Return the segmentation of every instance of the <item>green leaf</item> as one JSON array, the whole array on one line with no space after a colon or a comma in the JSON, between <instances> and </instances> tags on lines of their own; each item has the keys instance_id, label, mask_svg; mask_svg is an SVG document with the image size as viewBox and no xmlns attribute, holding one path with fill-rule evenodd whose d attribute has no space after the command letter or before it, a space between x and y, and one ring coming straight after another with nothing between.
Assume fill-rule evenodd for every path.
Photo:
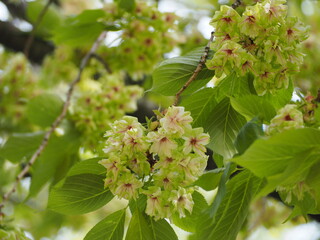
<instances>
[{"instance_id":1,"label":"green leaf","mask_svg":"<svg viewBox=\"0 0 320 240\"><path fill-rule=\"evenodd\" d=\"M319 214L320 210L320 187L319 189L320 183L320 176L319 172L320 166L320 161L319 161L311 167L308 175L305 182L314 192L314 200L316 201L318 212L317 214Z\"/></svg>"},{"instance_id":2,"label":"green leaf","mask_svg":"<svg viewBox=\"0 0 320 240\"><path fill-rule=\"evenodd\" d=\"M71 123L65 120L60 126L64 133L63 135L57 135L54 133L50 138L48 144L40 156L35 163L32 168L32 176L31 183L29 191L29 197L33 197L37 195L44 185L55 176L57 172L61 171L59 167L64 162L70 161L70 157L71 157L78 153L80 142L79 133Z\"/></svg>"},{"instance_id":3,"label":"green leaf","mask_svg":"<svg viewBox=\"0 0 320 240\"><path fill-rule=\"evenodd\" d=\"M44 136L43 132L36 132L34 133L30 133L12 134L3 146L1 147L0 152L1 157L10 161L13 163L17 163L32 156L36 150L39 146Z\"/></svg>"},{"instance_id":4,"label":"green leaf","mask_svg":"<svg viewBox=\"0 0 320 240\"><path fill-rule=\"evenodd\" d=\"M197 224L196 225L197 232L200 233L204 227L202 226L209 226L213 222L218 209L222 202L225 196L226 192L226 184L230 176L234 169L234 164L230 162L228 162L225 167L225 170L222 175L219 184L218 191L213 202L210 206L210 207L206 209L198 220Z\"/></svg>"},{"instance_id":5,"label":"green leaf","mask_svg":"<svg viewBox=\"0 0 320 240\"><path fill-rule=\"evenodd\" d=\"M67 176L71 176L76 175L90 173L88 174L105 175L106 173L106 168L97 162L105 158L101 157L97 157L95 158L84 160L74 165L70 170L67 175Z\"/></svg>"},{"instance_id":6,"label":"green leaf","mask_svg":"<svg viewBox=\"0 0 320 240\"><path fill-rule=\"evenodd\" d=\"M107 189L104 188L104 176L92 174L82 174L78 175L69 176L65 179L61 181L55 186L51 190L49 195L48 206L49 209L66 215L73 215L82 214L86 213L91 212L100 208L110 201L113 197L112 193Z\"/></svg>"},{"instance_id":7,"label":"green leaf","mask_svg":"<svg viewBox=\"0 0 320 240\"><path fill-rule=\"evenodd\" d=\"M236 163L249 169L256 175L260 177L266 177L281 173L283 172L291 161L293 161L296 155L306 150L315 148L320 149L320 130L309 128L304 128L300 129L289 130L266 139L259 139L253 143L245 153L239 157L232 159Z\"/></svg>"},{"instance_id":8,"label":"green leaf","mask_svg":"<svg viewBox=\"0 0 320 240\"><path fill-rule=\"evenodd\" d=\"M136 5L135 0L117 0L118 2L118 4L119 8L120 8L128 12L132 12L135 8Z\"/></svg>"},{"instance_id":9,"label":"green leaf","mask_svg":"<svg viewBox=\"0 0 320 240\"><path fill-rule=\"evenodd\" d=\"M172 227L170 225L165 219L161 219L156 221L151 217L149 217L149 226L152 232L152 234L153 238L149 240L178 240L178 238Z\"/></svg>"},{"instance_id":10,"label":"green leaf","mask_svg":"<svg viewBox=\"0 0 320 240\"><path fill-rule=\"evenodd\" d=\"M152 231L149 226L147 222L145 214L139 211L140 210L135 210L132 217L128 227L128 229L125 240L154 240Z\"/></svg>"},{"instance_id":11,"label":"green leaf","mask_svg":"<svg viewBox=\"0 0 320 240\"><path fill-rule=\"evenodd\" d=\"M63 106L63 102L59 96L52 94L42 94L30 100L27 105L27 116L30 121L31 122L42 127L46 127L50 126L59 115L61 112Z\"/></svg>"},{"instance_id":12,"label":"green leaf","mask_svg":"<svg viewBox=\"0 0 320 240\"><path fill-rule=\"evenodd\" d=\"M230 101L227 97L218 103L211 113L204 127L210 136L210 142L208 146L215 152L216 152L224 157L224 159L229 159L237 152L235 147L234 142L239 132L242 127L246 122L244 118L232 108Z\"/></svg>"},{"instance_id":13,"label":"green leaf","mask_svg":"<svg viewBox=\"0 0 320 240\"><path fill-rule=\"evenodd\" d=\"M236 98L231 98L231 103L233 108L239 113L245 117L248 121L254 117L258 117L263 120L267 122L269 122L276 114L276 112L272 104L268 101L267 100L256 95L246 95Z\"/></svg>"},{"instance_id":14,"label":"green leaf","mask_svg":"<svg viewBox=\"0 0 320 240\"><path fill-rule=\"evenodd\" d=\"M250 89L250 84L249 84L251 79L249 75L248 76L240 77L234 72L232 72L232 73L223 79L221 81L215 88L216 92L216 97L217 101L219 101L226 97L236 97L244 95L248 95L252 92Z\"/></svg>"},{"instance_id":15,"label":"green leaf","mask_svg":"<svg viewBox=\"0 0 320 240\"><path fill-rule=\"evenodd\" d=\"M195 221L196 223L198 219L202 217L202 213L207 207L208 209L208 205L203 195L196 191L192 194L192 196L194 203L193 210L191 214L188 212L186 213L186 217L182 218L179 217L179 214L174 214L172 218L173 223L180 228L186 231L191 232L195 232L196 230L196 226Z\"/></svg>"},{"instance_id":16,"label":"green leaf","mask_svg":"<svg viewBox=\"0 0 320 240\"><path fill-rule=\"evenodd\" d=\"M216 168L218 169L211 170L206 172L199 177L199 179L193 184L200 187L207 191L214 190L218 185L220 181L222 175L224 171L224 168Z\"/></svg>"},{"instance_id":17,"label":"green leaf","mask_svg":"<svg viewBox=\"0 0 320 240\"><path fill-rule=\"evenodd\" d=\"M234 144L237 150L240 155L244 153L253 142L257 139L263 136L264 134L262 127L262 125L256 118L254 119L253 119L242 127L236 139Z\"/></svg>"},{"instance_id":18,"label":"green leaf","mask_svg":"<svg viewBox=\"0 0 320 240\"><path fill-rule=\"evenodd\" d=\"M190 111L193 118L193 127L203 127L205 123L210 116L210 114L215 106L216 106L217 102L215 98L215 90L212 88L204 88L189 96L187 96L181 101L180 105L185 107L187 111Z\"/></svg>"},{"instance_id":19,"label":"green leaf","mask_svg":"<svg viewBox=\"0 0 320 240\"><path fill-rule=\"evenodd\" d=\"M292 81L291 80L287 89L282 89L278 90L273 93L267 93L263 96L261 97L272 103L276 110L277 110L283 107L291 101L294 88L293 85Z\"/></svg>"},{"instance_id":20,"label":"green leaf","mask_svg":"<svg viewBox=\"0 0 320 240\"><path fill-rule=\"evenodd\" d=\"M140 194L136 200L132 199L131 201L130 199L129 206L130 210L132 213L136 211L136 209L137 207L140 212L144 212L146 208L147 200L147 196L143 194Z\"/></svg>"},{"instance_id":21,"label":"green leaf","mask_svg":"<svg viewBox=\"0 0 320 240\"><path fill-rule=\"evenodd\" d=\"M227 183L227 190L222 202L219 206L214 217L214 221L209 225L203 225L199 232L198 239L214 239L235 240L245 220L248 213L250 203L253 198L260 189L262 184L262 180L256 177L251 173L246 170L238 174Z\"/></svg>"},{"instance_id":22,"label":"green leaf","mask_svg":"<svg viewBox=\"0 0 320 240\"><path fill-rule=\"evenodd\" d=\"M273 191L278 185L285 186L290 186L290 187L305 181L310 170L312 165L313 165L320 160L320 149L316 149L312 148L298 153L288 162L286 167L282 172L275 175L267 176L267 183L263 190L262 190L260 195L263 196Z\"/></svg>"},{"instance_id":23,"label":"green leaf","mask_svg":"<svg viewBox=\"0 0 320 240\"><path fill-rule=\"evenodd\" d=\"M58 10L52 3L47 10L41 21L37 27L37 29L36 33L42 35L47 35L52 33L53 29L59 25L61 23L62 19L61 15ZM35 24L37 20L39 15L47 3L47 2L42 0L38 0L36 1L32 1L28 2L27 7L27 17L30 22L34 24Z\"/></svg>"},{"instance_id":24,"label":"green leaf","mask_svg":"<svg viewBox=\"0 0 320 240\"><path fill-rule=\"evenodd\" d=\"M93 43L100 34L105 28L104 24L98 21L106 16L106 12L101 9L95 9L93 10L86 10L81 13L75 17L71 17L67 19L62 25L55 29L53 39L56 44L64 44L69 45L74 47L81 46L89 45Z\"/></svg>"},{"instance_id":25,"label":"green leaf","mask_svg":"<svg viewBox=\"0 0 320 240\"><path fill-rule=\"evenodd\" d=\"M105 218L93 227L87 234L84 239L85 240L118 240L123 239L124 230L125 216L125 211L124 209L113 213Z\"/></svg>"},{"instance_id":26,"label":"green leaf","mask_svg":"<svg viewBox=\"0 0 320 240\"><path fill-rule=\"evenodd\" d=\"M150 90L154 92L162 94L168 96L172 96L176 94L189 79L198 66L200 59L204 52L204 48L198 48L183 56L168 59L164 61L154 70L153 75L153 86ZM208 70L205 66L200 72L197 77L189 86L184 92L184 94L189 94L199 89L205 85L214 75L214 71Z\"/></svg>"}]
</instances>

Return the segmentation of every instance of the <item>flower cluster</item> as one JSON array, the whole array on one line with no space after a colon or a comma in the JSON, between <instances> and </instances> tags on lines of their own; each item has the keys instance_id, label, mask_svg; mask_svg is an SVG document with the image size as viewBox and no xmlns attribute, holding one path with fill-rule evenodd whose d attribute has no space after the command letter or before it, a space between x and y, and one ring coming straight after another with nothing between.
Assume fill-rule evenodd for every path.
<instances>
[{"instance_id":1,"label":"flower cluster","mask_svg":"<svg viewBox=\"0 0 320 240\"><path fill-rule=\"evenodd\" d=\"M157 127L153 127L145 128L133 117L126 116L112 124L111 130L106 132L107 141L104 151L107 155L106 159L99 161L107 170L105 182L105 186L110 188L111 192L121 198L130 199L136 199L140 193L147 196L147 200L146 213L157 218L170 218L173 213L178 213L180 217L184 217L187 211L191 213L193 206L192 194L193 190L192 184L203 172L206 166L207 160L205 145L209 143L209 136L203 132L203 128L192 128L191 124L193 120L189 112L184 111L184 107L169 107L166 113L159 121ZM151 127L156 124L150 124Z\"/></svg>"},{"instance_id":2,"label":"flower cluster","mask_svg":"<svg viewBox=\"0 0 320 240\"><path fill-rule=\"evenodd\" d=\"M304 121L302 112L297 109L298 106L293 104L287 104L286 106L282 108L278 111L276 116L272 119L266 133L269 135L273 135L280 132L291 129L303 128L304 126Z\"/></svg>"},{"instance_id":3,"label":"flower cluster","mask_svg":"<svg viewBox=\"0 0 320 240\"><path fill-rule=\"evenodd\" d=\"M290 75L299 71L299 67L302 63L303 59L303 55L299 48L299 43L306 39L308 30L297 18L293 17L287 18L287 7L284 0L266 0L261 3L247 7L241 16L233 8L226 6L221 6L221 9L215 13L211 22L212 25L215 29L215 40L210 47L216 52L212 59L206 62L209 69L214 69L218 78L224 73L228 75L231 71L236 71L238 75L243 75L250 73L254 75L254 87L259 95L264 95L267 91L272 92L279 89L288 87Z\"/></svg>"},{"instance_id":4,"label":"flower cluster","mask_svg":"<svg viewBox=\"0 0 320 240\"><path fill-rule=\"evenodd\" d=\"M153 68L155 64L162 60L163 54L171 51L177 42L177 38L175 32L177 29L177 25L175 21L178 17L172 13L163 13L158 10L156 6L152 6L142 1L136 1L136 6L133 12L129 14L124 12L116 3L112 3L105 5L105 10L114 18L110 21L120 21L124 30L121 36L121 42L119 46L106 49L103 55L112 56L113 61L110 61L110 67L113 69L122 69L123 67L122 63L126 61L126 70L132 75L142 76L142 73L150 72Z\"/></svg>"},{"instance_id":5,"label":"flower cluster","mask_svg":"<svg viewBox=\"0 0 320 240\"><path fill-rule=\"evenodd\" d=\"M15 127L23 121L27 121L26 115L25 113L27 100L36 95L36 89L35 84L36 80L36 75L33 74L33 70L27 59L25 58L23 54L13 54L15 55L8 54L6 57L3 53L4 59L5 57L7 61L1 62L3 71L0 74L0 121L7 123L2 126L7 125Z\"/></svg>"},{"instance_id":6,"label":"flower cluster","mask_svg":"<svg viewBox=\"0 0 320 240\"><path fill-rule=\"evenodd\" d=\"M87 80L86 82L88 86L83 86L86 83L82 83L83 91L79 95L73 103L73 107L71 115L72 120L74 121L77 128L85 137L82 142L84 147L87 149L97 149L96 139L101 138L102 134L101 129L107 129L110 123L121 118L127 113L134 112L137 108L137 100L142 96L143 90L138 86L126 86L120 74L114 74L112 75L108 75L99 79L99 82L91 80L92 81Z\"/></svg>"}]
</instances>

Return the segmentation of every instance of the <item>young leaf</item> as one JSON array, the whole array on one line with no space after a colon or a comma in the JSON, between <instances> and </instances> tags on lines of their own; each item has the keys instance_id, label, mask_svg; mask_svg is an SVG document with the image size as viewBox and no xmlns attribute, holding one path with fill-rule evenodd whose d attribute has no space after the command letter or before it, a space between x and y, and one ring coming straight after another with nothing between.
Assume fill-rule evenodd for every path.
<instances>
[{"instance_id":1,"label":"young leaf","mask_svg":"<svg viewBox=\"0 0 320 240\"><path fill-rule=\"evenodd\" d=\"M231 98L231 102L232 106L236 111L242 115L248 120L249 120L255 117L259 117L261 119L267 122L269 122L276 114L276 112L272 104L268 101L267 100L256 95L246 95L236 98Z\"/></svg>"},{"instance_id":2,"label":"young leaf","mask_svg":"<svg viewBox=\"0 0 320 240\"><path fill-rule=\"evenodd\" d=\"M126 236L125 240L154 240L152 231L149 226L147 222L145 214L139 211L139 209L136 209L133 214L133 215L129 224L128 230Z\"/></svg>"},{"instance_id":3,"label":"young leaf","mask_svg":"<svg viewBox=\"0 0 320 240\"><path fill-rule=\"evenodd\" d=\"M84 239L85 240L118 240L123 239L124 230L125 216L125 211L124 209L113 213L102 220L93 227L87 234Z\"/></svg>"},{"instance_id":4,"label":"young leaf","mask_svg":"<svg viewBox=\"0 0 320 240\"><path fill-rule=\"evenodd\" d=\"M30 121L31 122L42 127L46 127L50 126L61 112L63 106L63 102L60 98L59 96L52 94L42 94L30 100L27 105L27 116Z\"/></svg>"},{"instance_id":5,"label":"young leaf","mask_svg":"<svg viewBox=\"0 0 320 240\"><path fill-rule=\"evenodd\" d=\"M238 133L242 127L246 122L244 118L232 108L229 98L225 98L214 108L210 115L211 117L207 119L207 121L204 127L210 136L210 142L208 146L215 152L216 152L224 157L224 159L228 159L232 157L236 153L236 149L234 145L234 142Z\"/></svg>"},{"instance_id":6,"label":"young leaf","mask_svg":"<svg viewBox=\"0 0 320 240\"><path fill-rule=\"evenodd\" d=\"M216 92L214 88L204 88L189 96L187 96L181 101L180 105L184 106L188 112L189 111L190 111L193 118L193 127L203 127L205 123L210 116L210 114L215 106L217 105L217 102L215 98L215 92Z\"/></svg>"},{"instance_id":7,"label":"young leaf","mask_svg":"<svg viewBox=\"0 0 320 240\"><path fill-rule=\"evenodd\" d=\"M49 196L48 204L48 208L54 211L58 212L62 214L72 215L88 213L98 209L103 206L110 201L113 197L112 193L107 189L104 188L104 176L92 174L81 174L79 175L69 176L65 179L61 181L55 186L51 189Z\"/></svg>"},{"instance_id":8,"label":"young leaf","mask_svg":"<svg viewBox=\"0 0 320 240\"><path fill-rule=\"evenodd\" d=\"M192 75L199 63L200 59L204 52L204 48L198 48L183 56L168 59L164 61L154 70L153 75L153 87L149 90L161 94L168 96L172 96L176 94L189 79ZM208 70L205 66L195 79L184 92L184 94L189 94L199 89L205 85L214 75L214 71Z\"/></svg>"}]
</instances>

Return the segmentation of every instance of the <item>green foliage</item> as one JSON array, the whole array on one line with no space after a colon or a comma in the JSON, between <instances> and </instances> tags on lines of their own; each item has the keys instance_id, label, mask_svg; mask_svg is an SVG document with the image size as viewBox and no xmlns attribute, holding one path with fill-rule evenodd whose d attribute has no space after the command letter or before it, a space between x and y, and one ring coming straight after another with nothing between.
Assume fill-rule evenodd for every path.
<instances>
[{"instance_id":1,"label":"green foliage","mask_svg":"<svg viewBox=\"0 0 320 240\"><path fill-rule=\"evenodd\" d=\"M258 96L254 95L245 95L238 98L232 98L231 100L231 104L232 106L235 110L246 118L246 120L250 120L255 117L259 117L259 119L261 119L266 122L269 122L276 114L276 112L274 108L270 102Z\"/></svg>"},{"instance_id":2,"label":"green foliage","mask_svg":"<svg viewBox=\"0 0 320 240\"><path fill-rule=\"evenodd\" d=\"M152 229L149 228L147 220L147 216L143 213L136 209L133 214L129 224L128 230L126 236L125 240L148 240L153 239L153 234Z\"/></svg>"},{"instance_id":3,"label":"green foliage","mask_svg":"<svg viewBox=\"0 0 320 240\"><path fill-rule=\"evenodd\" d=\"M254 197L260 188L262 183L261 179L258 178L248 171L243 171L230 180L226 185L226 192L221 203L218 207L214 215L209 218L208 221L202 222L198 229L199 230L196 234L198 237L198 239L225 239L232 240L236 239L237 234L243 224L248 213L249 205L251 201Z\"/></svg>"},{"instance_id":4,"label":"green foliage","mask_svg":"<svg viewBox=\"0 0 320 240\"><path fill-rule=\"evenodd\" d=\"M73 47L85 46L92 43L99 36L102 31L106 28L103 23L99 22L98 20L106 17L106 12L100 9L93 10L87 10L76 16L67 18L62 24L54 29L53 40L55 42L58 44L66 44ZM111 28L107 30L112 30Z\"/></svg>"},{"instance_id":5,"label":"green foliage","mask_svg":"<svg viewBox=\"0 0 320 240\"><path fill-rule=\"evenodd\" d=\"M77 160L76 154L78 150L80 144L79 139L79 133L75 129L68 121L59 127L64 131L63 135L56 134L51 137L46 148L41 155L38 160L33 167L33 172L34 176L31 181L29 197L35 197L38 193L47 182L53 178L54 178L55 183L61 179L61 175L59 178L59 173L67 172L68 169L68 165L64 166L62 165L68 163L71 165ZM63 169L66 167L67 169Z\"/></svg>"},{"instance_id":6,"label":"green foliage","mask_svg":"<svg viewBox=\"0 0 320 240\"><path fill-rule=\"evenodd\" d=\"M251 144L258 138L263 136L262 124L255 118L248 122L241 128L239 133L234 143L237 150L240 155L244 153Z\"/></svg>"},{"instance_id":7,"label":"green foliage","mask_svg":"<svg viewBox=\"0 0 320 240\"><path fill-rule=\"evenodd\" d=\"M202 216L202 213L207 207L208 209L208 205L206 201L203 196L199 192L195 191L192 195L194 202L193 210L191 214L187 213L186 217L182 218L180 218L178 214L173 215L173 220L172 220L175 225L186 231L191 232L196 232L196 226L195 222L197 222L199 218L203 217Z\"/></svg>"},{"instance_id":8,"label":"green foliage","mask_svg":"<svg viewBox=\"0 0 320 240\"><path fill-rule=\"evenodd\" d=\"M32 155L35 151L41 142L42 138L44 137L43 132L37 132L33 133L27 133L13 134L6 142L0 150L0 153L3 158L8 160L14 163L17 163L27 159L32 156ZM19 149L19 151L16 150Z\"/></svg>"},{"instance_id":9,"label":"green foliage","mask_svg":"<svg viewBox=\"0 0 320 240\"><path fill-rule=\"evenodd\" d=\"M211 170L204 173L202 175L194 184L202 188L207 191L213 190L217 187L219 183L224 170L223 168L216 168L218 169Z\"/></svg>"},{"instance_id":10,"label":"green foliage","mask_svg":"<svg viewBox=\"0 0 320 240\"><path fill-rule=\"evenodd\" d=\"M84 239L85 240L118 240L123 238L124 231L125 215L125 210L120 210L108 216L102 220L91 229L87 234Z\"/></svg>"},{"instance_id":11,"label":"green foliage","mask_svg":"<svg viewBox=\"0 0 320 240\"><path fill-rule=\"evenodd\" d=\"M184 98L180 105L185 106L186 110L190 111L194 119L193 124L194 127L199 127L204 126L206 121L209 117L213 109L217 104L216 97L216 93L215 89L209 88L204 88L185 98Z\"/></svg>"},{"instance_id":12,"label":"green foliage","mask_svg":"<svg viewBox=\"0 0 320 240\"><path fill-rule=\"evenodd\" d=\"M319 79L319 29L313 27L310 39L306 40L308 27L298 19L287 15L301 16L304 22L316 27L320 21L319 15L307 16L300 10L301 1L267 0L263 1L243 0L239 7L220 6L217 0L207 1L214 4L211 24L215 29L213 41L204 46L209 41L198 31L197 20L161 11L149 1L121 0L93 2L84 0L46 1L27 1L24 17L8 8L12 15L7 21L17 27L13 19L20 17L32 24L35 34L28 56L16 53L26 47L19 45L18 39L27 39L31 33L27 31L0 46L0 195L4 196L12 189L0 210L0 239L27 239L24 230L35 239L56 237L60 227L81 232L88 227L87 222L97 222L86 233L85 240L119 239L174 240L180 239L172 225L190 233L190 239L222 239L231 240L247 238L254 229L248 228L251 217L247 219L253 201L274 191L278 192L282 201L292 209L287 222L298 215L320 214L320 129ZM56 129L52 129L52 124L62 112L64 100L71 97L65 117ZM217 189L213 202L205 200L203 192ZM99 43L96 39L105 30L107 38ZM69 85L78 75L81 79L74 87ZM263 216L254 223L267 226ZM167 54L183 53L176 57L167 60ZM41 149L34 162L29 162L32 155ZM196 78L192 79L201 63L203 67ZM274 224L283 222L288 214L281 219L273 219ZM49 139L44 139L46 131L53 131ZM181 106L170 106L174 99ZM293 92L299 96L298 100L292 100ZM152 118L148 112L158 108ZM214 162L206 163L211 153ZM26 190L25 183L30 181L30 187ZM146 88L148 93L139 100ZM85 56L90 58L84 67ZM317 10L317 3L309 3ZM113 199L107 209L103 207ZM200 60L208 53L206 61ZM119 202L117 198L129 199ZM53 54L46 54L54 48Z\"/></svg>"},{"instance_id":13,"label":"green foliage","mask_svg":"<svg viewBox=\"0 0 320 240\"><path fill-rule=\"evenodd\" d=\"M135 0L117 0L119 7L120 8L126 11L131 12L134 10L136 5Z\"/></svg>"},{"instance_id":14,"label":"green foliage","mask_svg":"<svg viewBox=\"0 0 320 240\"><path fill-rule=\"evenodd\" d=\"M86 213L98 209L110 201L113 197L113 196L108 189L104 189L104 185L103 181L105 172L102 166L98 165L99 158L94 158L92 159L84 160L78 163L71 168L67 175L67 177L54 186L50 192L48 204L48 208L60 213L73 215Z\"/></svg>"},{"instance_id":15,"label":"green foliage","mask_svg":"<svg viewBox=\"0 0 320 240\"><path fill-rule=\"evenodd\" d=\"M236 147L234 146L234 142L243 124L245 124L245 119L238 113L234 110L228 98L224 98L220 103L215 106L210 115L213 116L213 119L208 119L205 125L205 130L209 132L210 138L210 142L208 146L214 151L221 155L226 159L232 158L232 157L236 152Z\"/></svg>"},{"instance_id":16,"label":"green foliage","mask_svg":"<svg viewBox=\"0 0 320 240\"><path fill-rule=\"evenodd\" d=\"M199 48L183 56L168 59L162 62L154 71L152 75L153 79L153 85L150 90L157 93L160 93L167 96L173 95L178 92L191 76L199 63L200 58L203 53L203 48ZM205 85L213 76L215 72L204 68L197 77L195 81L194 80L183 94L186 94L194 92Z\"/></svg>"},{"instance_id":17,"label":"green foliage","mask_svg":"<svg viewBox=\"0 0 320 240\"><path fill-rule=\"evenodd\" d=\"M103 179L104 177L100 175L91 174L82 174L70 176L60 182L55 186L52 189L49 196L48 208L54 211L64 214L73 215L82 214L86 213L91 212L100 208L110 201L114 197L108 189L104 189Z\"/></svg>"},{"instance_id":18,"label":"green foliage","mask_svg":"<svg viewBox=\"0 0 320 240\"><path fill-rule=\"evenodd\" d=\"M43 94L37 96L29 101L27 105L27 111L26 109L27 116L31 123L38 125L41 127L47 127L51 125L60 113L62 109L63 105L63 101L57 95L49 94Z\"/></svg>"},{"instance_id":19,"label":"green foliage","mask_svg":"<svg viewBox=\"0 0 320 240\"><path fill-rule=\"evenodd\" d=\"M55 27L59 26L60 22L61 24L62 18L60 14L59 15L59 10L56 8L51 4L42 19L40 23L37 27L37 34L44 35L46 36L51 35ZM34 1L28 2L27 7L27 17L30 22L34 24L36 23L39 16L47 3L41 0L38 0Z\"/></svg>"}]
</instances>

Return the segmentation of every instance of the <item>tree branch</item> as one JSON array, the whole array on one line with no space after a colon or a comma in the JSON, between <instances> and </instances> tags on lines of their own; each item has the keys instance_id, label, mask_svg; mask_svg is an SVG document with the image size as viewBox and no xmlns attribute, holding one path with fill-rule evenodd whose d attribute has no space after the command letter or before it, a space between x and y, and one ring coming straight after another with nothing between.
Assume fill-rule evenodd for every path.
<instances>
[{"instance_id":1,"label":"tree branch","mask_svg":"<svg viewBox=\"0 0 320 240\"><path fill-rule=\"evenodd\" d=\"M241 0L237 0L231 5L233 9L235 9L241 5Z\"/></svg>"},{"instance_id":2,"label":"tree branch","mask_svg":"<svg viewBox=\"0 0 320 240\"><path fill-rule=\"evenodd\" d=\"M4 47L16 52L23 52L25 46L28 38L29 38L29 34L21 31L12 24L10 22L6 22L0 21L0 44L4 44ZM34 44L32 44L28 58L32 61L37 63L41 63L43 59L46 55L50 53L54 50L54 46L48 42L38 38L34 38Z\"/></svg>"},{"instance_id":3,"label":"tree branch","mask_svg":"<svg viewBox=\"0 0 320 240\"><path fill-rule=\"evenodd\" d=\"M26 2L24 1L15 2L8 0L1 0L1 2L5 5L12 16L18 18L28 21L26 15Z\"/></svg>"},{"instance_id":4,"label":"tree branch","mask_svg":"<svg viewBox=\"0 0 320 240\"><path fill-rule=\"evenodd\" d=\"M202 55L198 65L197 66L197 67L190 78L189 79L180 90L176 93L175 98L173 105L174 106L176 106L178 104L179 98L180 96L183 92L196 78L202 69L206 61L206 59L209 53L211 41L212 43L214 36L214 32L215 31L211 32L211 36L209 41L204 50L204 54Z\"/></svg>"},{"instance_id":5,"label":"tree branch","mask_svg":"<svg viewBox=\"0 0 320 240\"><path fill-rule=\"evenodd\" d=\"M35 34L39 25L41 22L46 13L49 8L49 7L53 1L54 0L48 0L46 5L44 7L39 14L31 32L25 46L24 51L25 56L28 58L29 52L32 44L34 40Z\"/></svg>"},{"instance_id":6,"label":"tree branch","mask_svg":"<svg viewBox=\"0 0 320 240\"><path fill-rule=\"evenodd\" d=\"M10 191L9 191L3 196L2 201L0 205L0 218L2 214L1 210L10 197L16 190L19 183L24 176L28 173L30 169L41 154L47 145L50 138L52 134L64 118L67 112L75 86L80 81L82 73L92 55L97 49L106 36L106 32L102 32L96 41L95 41L90 50L84 57L81 62L77 76L70 85L66 96L66 100L64 104L61 112L59 116L55 120L50 129L46 132L44 137L39 147L32 156L27 164L16 178L16 180L13 186Z\"/></svg>"},{"instance_id":7,"label":"tree branch","mask_svg":"<svg viewBox=\"0 0 320 240\"><path fill-rule=\"evenodd\" d=\"M112 74L112 71L110 67L106 61L99 55L95 53L93 53L92 56L92 58L94 58L100 62L104 67L106 71L110 74Z\"/></svg>"}]
</instances>

